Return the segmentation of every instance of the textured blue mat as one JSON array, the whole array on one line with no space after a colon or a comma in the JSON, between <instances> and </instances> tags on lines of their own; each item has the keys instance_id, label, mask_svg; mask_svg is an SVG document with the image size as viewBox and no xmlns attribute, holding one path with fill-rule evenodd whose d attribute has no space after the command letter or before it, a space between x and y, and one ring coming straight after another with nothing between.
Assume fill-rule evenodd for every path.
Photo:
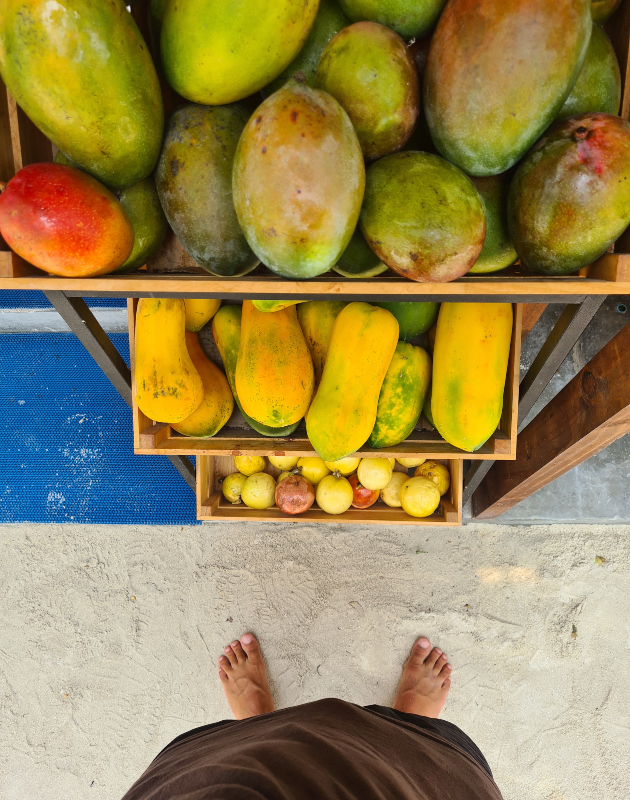
<instances>
[{"instance_id":1,"label":"textured blue mat","mask_svg":"<svg viewBox=\"0 0 630 800\"><path fill-rule=\"evenodd\" d=\"M10 290L6 291L2 290L0 293L0 309L16 309L20 308L29 309L52 309L52 306L42 292L38 291L18 291ZM126 298L85 298L87 304L91 307L126 307Z\"/></svg>"},{"instance_id":2,"label":"textured blue mat","mask_svg":"<svg viewBox=\"0 0 630 800\"><path fill-rule=\"evenodd\" d=\"M73 334L9 334L0 336L0 522L61 522L115 524L196 524L195 496L165 456L134 456L131 411ZM112 334L110 339L128 360L128 338L126 334Z\"/></svg>"}]
</instances>

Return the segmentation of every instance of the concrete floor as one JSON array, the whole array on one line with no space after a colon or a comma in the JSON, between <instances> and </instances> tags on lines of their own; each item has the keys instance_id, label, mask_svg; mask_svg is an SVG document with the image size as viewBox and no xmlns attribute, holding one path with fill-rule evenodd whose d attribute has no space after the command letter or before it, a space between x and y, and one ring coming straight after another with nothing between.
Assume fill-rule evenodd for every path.
<instances>
[{"instance_id":1,"label":"concrete floor","mask_svg":"<svg viewBox=\"0 0 630 800\"><path fill-rule=\"evenodd\" d=\"M619 800L630 797L630 528L618 526L550 526L518 527L469 525L461 529L312 526L302 524L214 524L187 528L30 525L0 526L0 797L4 800L77 800L118 800L163 745L188 728L229 716L214 665L223 645L250 628L261 638L279 708L331 695L361 704L390 703L403 660L416 635L428 635L447 652L454 666L453 688L443 716L464 728L485 752L506 800Z\"/></svg>"}]
</instances>

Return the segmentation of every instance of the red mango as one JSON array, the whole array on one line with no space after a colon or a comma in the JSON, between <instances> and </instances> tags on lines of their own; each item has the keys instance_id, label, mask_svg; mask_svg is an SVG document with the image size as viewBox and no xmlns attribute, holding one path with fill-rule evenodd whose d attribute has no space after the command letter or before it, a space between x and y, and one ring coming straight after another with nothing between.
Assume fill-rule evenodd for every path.
<instances>
[{"instance_id":1,"label":"red mango","mask_svg":"<svg viewBox=\"0 0 630 800\"><path fill-rule=\"evenodd\" d=\"M130 221L121 204L111 192L94 178L74 167L51 163L40 163L24 167L6 185L0 196L0 232L11 249L31 264L51 274L66 277L82 277L108 274L121 266L130 255L134 242L134 232Z\"/></svg>"}]
</instances>

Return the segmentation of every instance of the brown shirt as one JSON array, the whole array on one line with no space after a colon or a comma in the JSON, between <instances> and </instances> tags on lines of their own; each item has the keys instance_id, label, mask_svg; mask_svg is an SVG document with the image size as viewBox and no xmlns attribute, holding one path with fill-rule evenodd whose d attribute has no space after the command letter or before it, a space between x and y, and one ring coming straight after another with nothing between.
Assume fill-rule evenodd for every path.
<instances>
[{"instance_id":1,"label":"brown shirt","mask_svg":"<svg viewBox=\"0 0 630 800\"><path fill-rule=\"evenodd\" d=\"M164 749L122 800L501 800L501 794L492 780L473 758L452 744L429 732L340 700L327 699L286 709L196 733Z\"/></svg>"}]
</instances>

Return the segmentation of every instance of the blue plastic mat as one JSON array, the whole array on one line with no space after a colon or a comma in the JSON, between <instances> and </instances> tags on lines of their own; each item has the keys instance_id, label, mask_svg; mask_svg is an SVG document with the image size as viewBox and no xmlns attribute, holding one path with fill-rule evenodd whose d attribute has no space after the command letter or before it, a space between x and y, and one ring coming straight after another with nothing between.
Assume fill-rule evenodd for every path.
<instances>
[{"instance_id":1,"label":"blue plastic mat","mask_svg":"<svg viewBox=\"0 0 630 800\"><path fill-rule=\"evenodd\" d=\"M197 524L195 496L165 456L134 456L131 411L73 334L9 334L0 336L0 397L2 445L0 449L0 522L60 522L114 524ZM128 360L128 335L112 334L111 339L123 356Z\"/></svg>"},{"instance_id":2,"label":"blue plastic mat","mask_svg":"<svg viewBox=\"0 0 630 800\"><path fill-rule=\"evenodd\" d=\"M2 290L0 293L0 309L16 309L20 308L29 309L52 309L52 306L42 292L38 291L16 291L12 290L6 291ZM126 298L84 298L89 307L126 307Z\"/></svg>"}]
</instances>

